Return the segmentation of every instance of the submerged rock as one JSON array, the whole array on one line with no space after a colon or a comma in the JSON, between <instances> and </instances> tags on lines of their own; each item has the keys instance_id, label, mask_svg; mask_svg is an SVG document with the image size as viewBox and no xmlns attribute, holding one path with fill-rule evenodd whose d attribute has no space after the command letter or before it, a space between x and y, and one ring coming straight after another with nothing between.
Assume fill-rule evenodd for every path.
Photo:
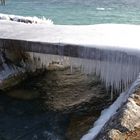
<instances>
[{"instance_id":1,"label":"submerged rock","mask_svg":"<svg viewBox=\"0 0 140 140\"><path fill-rule=\"evenodd\" d=\"M77 140L81 138L92 126L93 123L97 118L101 110L103 109L111 103L110 101L109 94L108 95L104 86L100 81L98 77L94 75L87 75L80 73L79 69L78 68L74 68L72 72L69 67L67 68L59 69L59 65L57 68L49 70L43 72L35 73L28 75L28 78L22 82L21 83L20 85L13 89L7 92L7 94L14 98L18 99L27 100L32 100L36 99L39 103L40 105L39 107L45 112L49 111L54 112L60 112L69 116L69 124L67 128L65 133L68 140Z\"/></svg>"},{"instance_id":2,"label":"submerged rock","mask_svg":"<svg viewBox=\"0 0 140 140\"><path fill-rule=\"evenodd\" d=\"M82 115L77 116L79 115L72 115L71 120L70 118L70 123L66 134L67 140L80 140L80 139L85 133L87 131L92 127L91 124L93 124L94 120L95 122L99 114L95 113L94 114Z\"/></svg>"},{"instance_id":3,"label":"submerged rock","mask_svg":"<svg viewBox=\"0 0 140 140\"><path fill-rule=\"evenodd\" d=\"M72 72L69 68L61 70L54 70L47 71L47 72L43 77L41 81L39 84L42 89L43 94L42 98L42 102L41 104L43 108L43 110L46 110L58 112L62 112L65 114L70 114L70 123L67 130L66 135L67 140L78 140L91 128L93 123L97 118L98 117L101 110L108 106L111 102L106 90L104 86L100 81L98 77L94 75L87 75L80 73L79 69L75 68Z\"/></svg>"},{"instance_id":4,"label":"submerged rock","mask_svg":"<svg viewBox=\"0 0 140 140\"><path fill-rule=\"evenodd\" d=\"M9 96L16 99L28 100L32 100L36 99L40 97L40 93L38 93L38 92L34 90L35 91L23 89L13 89L12 91L8 91L7 94Z\"/></svg>"},{"instance_id":5,"label":"submerged rock","mask_svg":"<svg viewBox=\"0 0 140 140\"><path fill-rule=\"evenodd\" d=\"M106 104L101 101L105 98L109 101L109 97L104 86L101 83L98 77L94 76L87 75L80 73L79 69L77 68L73 69L72 73L69 68L66 69L58 71L48 71L43 77L40 83L41 86L42 84L42 91L44 94L42 98L44 99L44 106L47 109L55 111L63 111L66 113L72 112L72 111L76 112L76 110L80 110L84 112L87 108L90 110L98 110L102 109L104 105ZM98 107L95 105L98 104Z\"/></svg>"}]
</instances>

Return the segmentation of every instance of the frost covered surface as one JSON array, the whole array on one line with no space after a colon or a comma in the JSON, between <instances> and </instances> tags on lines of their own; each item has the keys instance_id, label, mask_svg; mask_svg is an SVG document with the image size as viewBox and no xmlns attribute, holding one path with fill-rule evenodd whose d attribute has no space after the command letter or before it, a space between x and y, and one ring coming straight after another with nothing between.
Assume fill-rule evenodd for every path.
<instances>
[{"instance_id":1,"label":"frost covered surface","mask_svg":"<svg viewBox=\"0 0 140 140\"><path fill-rule=\"evenodd\" d=\"M3 38L19 39L31 41L38 41L43 42L58 43L75 44L93 47L95 48L119 50L128 52L131 51L131 53L140 50L139 46L140 46L139 38L140 34L140 27L139 25L135 25L115 24L108 24L88 25L56 25L50 26L46 24L26 24L15 22L1 20L0 23L0 30L1 34L0 37Z\"/></svg>"},{"instance_id":2,"label":"frost covered surface","mask_svg":"<svg viewBox=\"0 0 140 140\"><path fill-rule=\"evenodd\" d=\"M93 128L89 130L88 134L84 135L81 139L82 140L92 140L96 138L96 137L99 133L107 121L109 121L109 120L116 112L122 105L122 104L126 102L128 98L140 85L140 75L137 79L126 92L121 93L120 95L117 99L109 108L102 111L101 115L98 119L94 124Z\"/></svg>"},{"instance_id":3,"label":"frost covered surface","mask_svg":"<svg viewBox=\"0 0 140 140\"><path fill-rule=\"evenodd\" d=\"M91 60L80 58L72 57L68 57L61 55L62 56L57 55L53 55L36 53L30 53L32 60L35 60L35 65L34 65L36 68L43 67L47 68L51 62L58 62L66 66L71 66L71 71L73 67L80 67L82 73L90 74L94 74L99 75L102 81L103 82L105 83L107 88L111 85L112 87L112 89L116 89L120 92L128 87L136 78L140 70L139 65L139 60L138 62L133 64L131 59L130 63L129 60L127 63L121 62L115 59L111 61L109 59L113 59L113 57L106 60L106 61L95 60ZM124 61L123 59L120 61Z\"/></svg>"},{"instance_id":4,"label":"frost covered surface","mask_svg":"<svg viewBox=\"0 0 140 140\"><path fill-rule=\"evenodd\" d=\"M36 24L45 24L52 25L53 23L54 22L49 19L47 19L44 17L40 18L33 16L35 17L29 17L17 16L13 15L1 14L0 12L0 20L14 21L19 22L27 23Z\"/></svg>"},{"instance_id":5,"label":"frost covered surface","mask_svg":"<svg viewBox=\"0 0 140 140\"><path fill-rule=\"evenodd\" d=\"M87 73L95 73L100 76L101 80L106 83L106 87L110 86L118 90L127 89L132 82L136 79L140 71L140 43L139 39L140 33L140 25L132 25L114 24L110 24L90 25L86 26L82 25L78 26L70 25L52 25L52 26L45 24L25 24L11 21L7 20L0 20L0 38L22 40L34 42L49 43L56 43L63 47L59 47L58 50L60 51L60 55L45 54L41 54L42 50L38 49L38 52L34 53L34 49L40 47L36 45L31 47L31 51L30 54L32 59L40 63L35 63L36 68L41 67L47 67L51 62L56 61L62 63L67 64L71 66L71 71L74 66L79 66L82 72ZM114 103L107 109L103 111L100 118L95 122L94 127L90 130L88 134L84 136L81 140L91 140L96 137L102 128L105 124L116 112L121 106L128 98L133 91L140 83L140 76L127 91L122 93ZM73 55L65 56L62 49L67 49L66 43L67 44L83 46L85 51L78 50L76 57L70 57ZM90 54L91 50L95 49ZM34 59L38 57L40 59ZM73 49L73 54L75 51Z\"/></svg>"},{"instance_id":6,"label":"frost covered surface","mask_svg":"<svg viewBox=\"0 0 140 140\"><path fill-rule=\"evenodd\" d=\"M135 80L138 75L140 71L140 56L139 58L140 50L140 43L139 39L140 33L140 26L138 25L109 24L91 25L84 26L84 25L77 26L75 25L58 25L36 24L27 24L10 21L6 21L2 20L4 21L0 21L0 38L13 39L29 41L33 42L50 43L56 43L61 46L57 48L60 54L56 56L52 55L52 56L48 55L38 54L34 53L34 56L41 58L42 65L48 65L49 61L56 61L56 59L60 60L63 64L64 55L63 51L67 49L66 43L67 44L83 46L84 48L82 52L79 48L76 51L76 47L67 58L71 67L71 68L76 65L81 66L81 70L86 73L95 73L100 76L102 81L105 82L107 88L110 84L113 88L120 90L125 89ZM32 51L36 50L40 46L35 45L31 47ZM71 55L76 52L77 56L72 58ZM42 53L40 48L37 53Z\"/></svg>"}]
</instances>

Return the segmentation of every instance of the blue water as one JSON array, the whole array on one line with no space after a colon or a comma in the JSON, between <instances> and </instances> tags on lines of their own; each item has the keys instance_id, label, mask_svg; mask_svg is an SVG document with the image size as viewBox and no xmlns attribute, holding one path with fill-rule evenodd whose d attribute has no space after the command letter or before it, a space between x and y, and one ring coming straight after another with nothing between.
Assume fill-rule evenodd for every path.
<instances>
[{"instance_id":1,"label":"blue water","mask_svg":"<svg viewBox=\"0 0 140 140\"><path fill-rule=\"evenodd\" d=\"M6 5L4 6L0 6L0 13L28 16L36 16L41 17L43 16L52 20L56 24L87 24L108 23L125 23L136 24L140 24L140 9L139 11L140 5L140 0L6 0Z\"/></svg>"}]
</instances>

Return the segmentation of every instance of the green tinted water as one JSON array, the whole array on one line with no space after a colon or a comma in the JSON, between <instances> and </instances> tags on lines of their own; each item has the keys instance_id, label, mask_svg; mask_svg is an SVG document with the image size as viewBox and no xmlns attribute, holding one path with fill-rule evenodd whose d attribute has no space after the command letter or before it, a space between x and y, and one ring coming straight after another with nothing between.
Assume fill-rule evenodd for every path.
<instances>
[{"instance_id":1,"label":"green tinted water","mask_svg":"<svg viewBox=\"0 0 140 140\"><path fill-rule=\"evenodd\" d=\"M5 6L0 6L0 13L12 14L16 15L31 16L45 17L51 19L56 24L90 24L111 23L121 23L140 24L140 10L139 12L140 5L140 1L138 0L7 0Z\"/></svg>"}]
</instances>

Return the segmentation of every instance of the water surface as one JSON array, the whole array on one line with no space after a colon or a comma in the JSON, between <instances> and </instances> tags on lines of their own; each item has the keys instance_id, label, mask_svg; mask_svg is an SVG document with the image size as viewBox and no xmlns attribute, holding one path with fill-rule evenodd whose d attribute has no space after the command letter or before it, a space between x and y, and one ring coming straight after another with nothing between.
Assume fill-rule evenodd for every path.
<instances>
[{"instance_id":1,"label":"water surface","mask_svg":"<svg viewBox=\"0 0 140 140\"><path fill-rule=\"evenodd\" d=\"M140 5L140 1L138 0L13 0L7 0L5 6L0 6L0 13L12 14L16 15L31 16L45 17L50 19L54 21L55 24L78 24L76 25L85 24L91 24L112 23L119 23L136 24L140 24L140 9L139 11Z\"/></svg>"}]
</instances>

